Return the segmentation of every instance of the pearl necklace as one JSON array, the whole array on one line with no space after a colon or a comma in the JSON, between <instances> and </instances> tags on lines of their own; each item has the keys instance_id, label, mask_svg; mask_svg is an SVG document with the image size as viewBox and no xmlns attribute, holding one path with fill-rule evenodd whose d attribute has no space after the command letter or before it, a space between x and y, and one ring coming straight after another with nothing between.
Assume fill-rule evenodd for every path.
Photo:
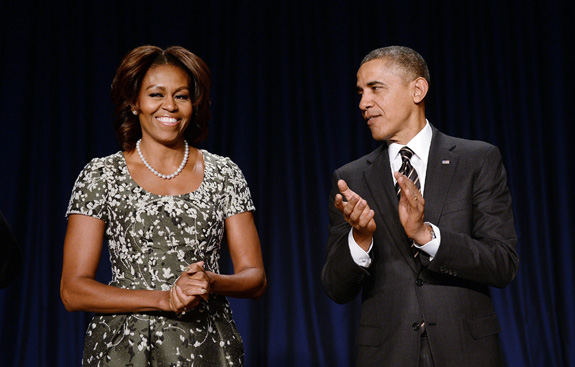
<instances>
[{"instance_id":1,"label":"pearl necklace","mask_svg":"<svg viewBox=\"0 0 575 367\"><path fill-rule=\"evenodd\" d=\"M179 175L185 166L187 162L189 155L189 147L188 143L184 139L185 145L185 152L184 157L182 162L176 171L170 175L165 175L160 173L153 168L146 160L143 155L140 147L141 139L139 139L136 145L137 151L140 158L146 167L155 175L163 179L169 180Z\"/></svg>"}]
</instances>

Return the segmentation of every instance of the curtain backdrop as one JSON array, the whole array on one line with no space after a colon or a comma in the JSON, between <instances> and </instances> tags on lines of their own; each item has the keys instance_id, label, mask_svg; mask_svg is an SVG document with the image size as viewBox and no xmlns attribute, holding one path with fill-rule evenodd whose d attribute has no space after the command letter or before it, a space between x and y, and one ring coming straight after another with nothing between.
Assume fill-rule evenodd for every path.
<instances>
[{"instance_id":1,"label":"curtain backdrop","mask_svg":"<svg viewBox=\"0 0 575 367\"><path fill-rule=\"evenodd\" d=\"M351 366L360 300L341 306L330 301L319 284L327 234L327 203L332 170L376 148L359 111L354 78L362 57L373 48L396 44L413 47L427 59L431 73L431 90L426 112L430 122L448 134L487 141L500 147L509 177L519 241L520 268L516 280L506 288L492 293L502 325L501 340L508 366L575 366L575 248L573 109L573 59L568 59L573 43L573 5L553 0L537 2L515 0L451 1L337 1L289 0L261 1L44 1L0 0L0 207L23 249L24 261L16 281L0 292L0 366L79 366L85 329L91 314L65 311L59 295L66 208L74 181L88 160L119 151L112 128L111 81L124 53L143 44L184 46L205 59L213 75L211 136L201 147L232 158L244 170L257 208L255 213L269 282L268 292L259 300L231 300L235 319L245 342L247 366ZM102 281L109 279L109 264L104 253L99 275ZM223 260L223 270L230 271L230 260Z\"/></svg>"}]
</instances>

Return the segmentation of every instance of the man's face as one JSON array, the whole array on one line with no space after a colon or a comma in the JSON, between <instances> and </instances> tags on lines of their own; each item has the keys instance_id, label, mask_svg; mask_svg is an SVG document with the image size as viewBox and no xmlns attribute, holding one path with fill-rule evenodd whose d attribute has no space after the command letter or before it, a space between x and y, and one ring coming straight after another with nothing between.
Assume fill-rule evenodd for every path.
<instances>
[{"instance_id":1,"label":"man's face","mask_svg":"<svg viewBox=\"0 0 575 367\"><path fill-rule=\"evenodd\" d=\"M364 63L359 69L357 75L357 89L361 99L359 105L362 115L366 121L374 139L379 141L385 140L402 144L407 144L418 131L418 108L414 100L415 81L407 81L400 68L385 59L376 59Z\"/></svg>"}]
</instances>

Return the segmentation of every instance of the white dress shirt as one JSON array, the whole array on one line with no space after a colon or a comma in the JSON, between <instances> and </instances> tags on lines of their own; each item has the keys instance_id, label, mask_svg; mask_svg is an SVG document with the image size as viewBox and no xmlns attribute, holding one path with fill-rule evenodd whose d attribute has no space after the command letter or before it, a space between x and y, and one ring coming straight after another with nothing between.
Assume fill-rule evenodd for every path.
<instances>
[{"instance_id":1,"label":"white dress shirt","mask_svg":"<svg viewBox=\"0 0 575 367\"><path fill-rule=\"evenodd\" d=\"M421 186L420 190L423 196L424 192L427 166L432 136L432 130L428 121L425 126L407 145L414 153L411 159L411 164L417 171ZM373 245L373 240L367 252L364 251L355 241L353 237L353 229L349 231L348 242L351 254L355 262L362 267L369 267L371 263L370 253ZM396 180L393 174L400 169L402 162L401 156L398 151L404 146L396 143L390 143L388 149L392 177L395 185ZM436 238L429 242L421 246L415 244L416 247L430 255L431 261L436 254L440 245L441 238L439 229L433 224L426 222L427 224L431 225L435 234Z\"/></svg>"}]
</instances>

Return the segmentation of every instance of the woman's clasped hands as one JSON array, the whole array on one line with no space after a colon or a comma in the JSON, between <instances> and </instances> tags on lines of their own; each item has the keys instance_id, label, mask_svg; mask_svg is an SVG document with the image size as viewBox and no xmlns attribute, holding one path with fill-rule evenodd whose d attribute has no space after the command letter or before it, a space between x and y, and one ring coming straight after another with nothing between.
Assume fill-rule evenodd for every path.
<instances>
[{"instance_id":1,"label":"woman's clasped hands","mask_svg":"<svg viewBox=\"0 0 575 367\"><path fill-rule=\"evenodd\" d=\"M199 304L202 299L208 300L210 292L210 278L204 268L204 260L191 264L186 267L169 291L169 303L171 308L177 315L193 309Z\"/></svg>"}]
</instances>

